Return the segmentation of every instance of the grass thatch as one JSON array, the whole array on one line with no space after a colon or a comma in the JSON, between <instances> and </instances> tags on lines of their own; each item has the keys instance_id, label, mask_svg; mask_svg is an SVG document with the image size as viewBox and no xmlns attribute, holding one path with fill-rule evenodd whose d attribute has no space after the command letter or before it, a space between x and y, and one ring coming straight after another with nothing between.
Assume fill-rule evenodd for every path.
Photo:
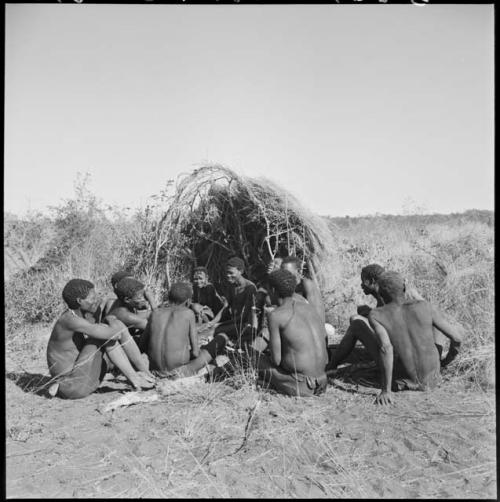
<instances>
[{"instance_id":1,"label":"grass thatch","mask_svg":"<svg viewBox=\"0 0 500 502\"><path fill-rule=\"evenodd\" d=\"M197 169L178 180L175 194L157 229L159 240L157 259L168 283L189 273L193 266L202 265L207 267L213 282L220 283L223 279L225 261L232 256L239 256L245 261L248 277L255 280L260 278L270 260L277 256L297 255L303 262L306 273L316 277L321 285L324 280L321 264L331 243L331 233L323 219L306 210L293 195L266 179L256 179L242 176L227 168L219 165L209 165Z\"/></svg>"}]
</instances>

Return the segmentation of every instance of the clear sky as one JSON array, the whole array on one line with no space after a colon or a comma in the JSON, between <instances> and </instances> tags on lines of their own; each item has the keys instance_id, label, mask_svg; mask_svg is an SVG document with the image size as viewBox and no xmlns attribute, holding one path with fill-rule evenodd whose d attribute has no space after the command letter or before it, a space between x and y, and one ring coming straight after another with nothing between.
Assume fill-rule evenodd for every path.
<instances>
[{"instance_id":1,"label":"clear sky","mask_svg":"<svg viewBox=\"0 0 500 502\"><path fill-rule=\"evenodd\" d=\"M494 5L223 5L89 5L81 4L6 5L4 210L17 213L41 209L72 196L77 173L91 172L93 191L107 203L134 207L146 204L148 196L158 193L166 181L205 162L220 163L243 174L268 177L294 193L306 207L323 215L357 215L401 212L409 200L431 212L446 213L474 208L493 209L494 149Z\"/></svg>"}]
</instances>

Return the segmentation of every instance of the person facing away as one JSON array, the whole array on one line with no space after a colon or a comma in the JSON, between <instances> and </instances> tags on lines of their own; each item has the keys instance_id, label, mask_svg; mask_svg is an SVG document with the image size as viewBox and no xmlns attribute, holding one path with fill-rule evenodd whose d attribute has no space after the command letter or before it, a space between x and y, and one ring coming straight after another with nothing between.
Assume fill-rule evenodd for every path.
<instances>
[{"instance_id":1,"label":"person facing away","mask_svg":"<svg viewBox=\"0 0 500 502\"><path fill-rule=\"evenodd\" d=\"M376 301L376 307L384 306L384 301L379 292L378 279L386 270L378 264L371 264L362 268L361 273L361 287L365 295L373 297ZM446 342L446 337L438 330L433 327L433 334L436 347L441 358ZM417 292L415 288L408 288L405 281L405 301L424 300L424 298ZM368 319L369 314L372 309L367 305L361 305L357 307L357 316L350 317L350 325L360 316ZM447 363L452 362L447 360Z\"/></svg>"},{"instance_id":2,"label":"person facing away","mask_svg":"<svg viewBox=\"0 0 500 502\"><path fill-rule=\"evenodd\" d=\"M258 380L261 385L266 386L284 394L298 396L306 396L319 395L325 391L327 383L325 368L328 359L326 346L324 342L324 326L313 305L294 297L296 286L296 276L287 270L278 270L271 273L269 277L269 284L278 298L278 307L268 314L271 358L262 353L257 359Z\"/></svg>"},{"instance_id":3,"label":"person facing away","mask_svg":"<svg viewBox=\"0 0 500 502\"><path fill-rule=\"evenodd\" d=\"M153 387L153 378L143 357L124 324L111 315L106 316L103 323L96 323L94 317L99 305L99 301L92 282L81 279L72 279L63 287L62 296L68 308L57 320L52 330L47 349L47 362L51 376L55 378L55 385L51 386L50 393L68 399L76 399L86 397L98 388L106 373L115 366L123 373L136 390Z\"/></svg>"},{"instance_id":4,"label":"person facing away","mask_svg":"<svg viewBox=\"0 0 500 502\"><path fill-rule=\"evenodd\" d=\"M453 349L456 354L463 338L463 330L446 321L440 312L427 301L417 300L409 301L405 299L405 287L403 277L398 272L386 271L378 279L379 293L385 304L370 311L368 318L371 329L370 336L363 341L368 350L372 352L374 358L380 357L382 369L382 390L375 402L382 404L392 403L392 390L425 390L436 387L440 380L440 358L434 342L433 326L451 340Z\"/></svg>"},{"instance_id":5,"label":"person facing away","mask_svg":"<svg viewBox=\"0 0 500 502\"><path fill-rule=\"evenodd\" d=\"M281 268L282 270L286 270L292 273L296 279L296 287L295 292L302 295L316 310L320 317L323 323L325 323L325 310L320 291L318 285L313 280L306 277L302 274L302 262L297 256L289 256L282 259Z\"/></svg>"},{"instance_id":6,"label":"person facing away","mask_svg":"<svg viewBox=\"0 0 500 502\"><path fill-rule=\"evenodd\" d=\"M257 289L254 283L244 277L243 274L245 269L243 260L237 257L234 257L229 259L226 265L226 277L228 285L225 296L228 303L229 318L222 321L215 329L215 333L223 333L227 335L230 340L235 341L239 346L252 339L254 329L252 315L254 311L256 293Z\"/></svg>"},{"instance_id":7,"label":"person facing away","mask_svg":"<svg viewBox=\"0 0 500 502\"><path fill-rule=\"evenodd\" d=\"M191 304L191 309L195 312L198 323L206 323L213 320L223 307L223 301L217 292L213 284L209 283L208 271L206 267L198 266L193 271L193 300Z\"/></svg>"},{"instance_id":8,"label":"person facing away","mask_svg":"<svg viewBox=\"0 0 500 502\"><path fill-rule=\"evenodd\" d=\"M107 298L99 307L98 315L103 318L120 305L117 292L117 285L123 278L133 278L133 273L124 270L120 270L112 275L110 281L114 292L116 296L115 298ZM146 287L144 287L144 298L145 302L138 311L139 314L147 316L149 312L142 312L146 309L154 310L157 306L153 293Z\"/></svg>"},{"instance_id":9,"label":"person facing away","mask_svg":"<svg viewBox=\"0 0 500 502\"><path fill-rule=\"evenodd\" d=\"M193 292L190 283L178 282L172 285L168 294L169 306L157 308L151 315L142 337L141 343L145 348L150 359L151 369L156 371L159 376L173 376L182 377L194 375L216 357L224 349L227 338L224 334L215 335L213 339L207 344L199 347L196 326L195 314L189 307Z\"/></svg>"},{"instance_id":10,"label":"person facing away","mask_svg":"<svg viewBox=\"0 0 500 502\"><path fill-rule=\"evenodd\" d=\"M118 298L114 303L108 314L114 315L128 327L131 334L141 350L144 350L140 345L140 336L146 327L148 319L152 311L147 309L147 301L145 297L145 286L142 282L130 277L124 277L116 284L115 289Z\"/></svg>"}]
</instances>

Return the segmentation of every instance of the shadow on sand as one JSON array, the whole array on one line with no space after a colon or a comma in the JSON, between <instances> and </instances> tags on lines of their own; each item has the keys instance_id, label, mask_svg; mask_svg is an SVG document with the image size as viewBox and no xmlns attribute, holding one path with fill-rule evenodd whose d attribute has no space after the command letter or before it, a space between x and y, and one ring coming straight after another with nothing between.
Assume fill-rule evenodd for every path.
<instances>
[{"instance_id":1,"label":"shadow on sand","mask_svg":"<svg viewBox=\"0 0 500 502\"><path fill-rule=\"evenodd\" d=\"M7 372L5 376L25 392L34 394L45 397L49 397L48 388L53 381L52 377L38 373L20 372Z\"/></svg>"}]
</instances>

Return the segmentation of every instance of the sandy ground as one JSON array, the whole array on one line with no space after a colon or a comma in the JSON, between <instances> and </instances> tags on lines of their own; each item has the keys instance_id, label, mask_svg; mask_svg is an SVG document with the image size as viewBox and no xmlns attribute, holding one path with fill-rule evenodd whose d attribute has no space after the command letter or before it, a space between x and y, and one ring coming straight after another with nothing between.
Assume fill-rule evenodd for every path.
<instances>
[{"instance_id":1,"label":"sandy ground","mask_svg":"<svg viewBox=\"0 0 500 502\"><path fill-rule=\"evenodd\" d=\"M154 403L139 404L104 414L98 409L130 389L120 378L107 377L98 392L82 400L66 401L33 391L47 380L43 351L45 341L41 338L36 354L22 359L7 350L6 369L6 492L8 498L113 497L252 497L497 498L495 392L474 391L456 380L447 380L435 391L398 393L394 407L379 407L372 403L378 390L334 379L322 397L305 399L290 398L256 390L249 384L201 383L188 394L168 396Z\"/></svg>"}]
</instances>

